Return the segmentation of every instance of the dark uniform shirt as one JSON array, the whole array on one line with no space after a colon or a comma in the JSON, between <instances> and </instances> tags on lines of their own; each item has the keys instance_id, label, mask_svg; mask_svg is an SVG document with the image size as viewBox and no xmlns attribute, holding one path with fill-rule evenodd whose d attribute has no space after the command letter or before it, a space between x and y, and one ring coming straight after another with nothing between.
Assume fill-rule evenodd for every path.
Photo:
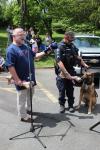
<instances>
[{"instance_id":1,"label":"dark uniform shirt","mask_svg":"<svg viewBox=\"0 0 100 150\"><path fill-rule=\"evenodd\" d=\"M76 64L76 58L78 55L78 50L73 43L67 44L69 43L65 43L63 40L58 46L58 48L55 52L55 56L56 62L63 61L61 62L65 65L64 66L67 70L67 72L68 70L70 74L74 69L73 66L77 65Z\"/></svg>"}]
</instances>

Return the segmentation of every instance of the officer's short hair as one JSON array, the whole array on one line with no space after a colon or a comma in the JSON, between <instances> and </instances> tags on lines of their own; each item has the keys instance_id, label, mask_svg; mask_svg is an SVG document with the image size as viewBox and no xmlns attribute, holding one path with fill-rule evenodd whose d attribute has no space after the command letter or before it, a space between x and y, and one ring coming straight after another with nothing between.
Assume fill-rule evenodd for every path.
<instances>
[{"instance_id":1,"label":"officer's short hair","mask_svg":"<svg viewBox=\"0 0 100 150\"><path fill-rule=\"evenodd\" d=\"M70 31L66 31L64 35L67 36L75 37L73 36L75 36L74 32Z\"/></svg>"}]
</instances>

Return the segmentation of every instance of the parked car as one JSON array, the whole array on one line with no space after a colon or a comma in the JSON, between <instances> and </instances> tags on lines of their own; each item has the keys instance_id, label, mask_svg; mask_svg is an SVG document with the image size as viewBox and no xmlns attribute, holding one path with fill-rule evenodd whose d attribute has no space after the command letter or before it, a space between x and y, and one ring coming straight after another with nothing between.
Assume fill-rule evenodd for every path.
<instances>
[{"instance_id":1,"label":"parked car","mask_svg":"<svg viewBox=\"0 0 100 150\"><path fill-rule=\"evenodd\" d=\"M94 75L95 86L98 88L100 88L100 38L99 36L89 35L76 35L75 37L75 41L73 42L79 50L79 54L83 59L90 67L89 71L94 72L95 77ZM75 65L75 70L77 74L77 75L81 75L84 71L84 69L77 65L76 67Z\"/></svg>"}]
</instances>

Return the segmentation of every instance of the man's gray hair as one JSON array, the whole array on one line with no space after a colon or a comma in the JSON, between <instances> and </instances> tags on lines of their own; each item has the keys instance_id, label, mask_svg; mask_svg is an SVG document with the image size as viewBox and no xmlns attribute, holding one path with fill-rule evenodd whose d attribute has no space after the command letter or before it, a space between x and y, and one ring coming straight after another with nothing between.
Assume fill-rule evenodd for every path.
<instances>
[{"instance_id":1,"label":"man's gray hair","mask_svg":"<svg viewBox=\"0 0 100 150\"><path fill-rule=\"evenodd\" d=\"M15 28L13 31L12 35L15 35L21 32L25 33L23 32L25 31L21 28Z\"/></svg>"}]
</instances>

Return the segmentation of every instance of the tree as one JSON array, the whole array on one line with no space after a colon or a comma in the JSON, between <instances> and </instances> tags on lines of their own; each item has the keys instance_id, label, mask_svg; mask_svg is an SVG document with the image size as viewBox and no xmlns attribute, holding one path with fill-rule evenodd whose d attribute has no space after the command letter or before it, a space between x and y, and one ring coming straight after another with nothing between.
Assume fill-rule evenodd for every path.
<instances>
[{"instance_id":1,"label":"tree","mask_svg":"<svg viewBox=\"0 0 100 150\"><path fill-rule=\"evenodd\" d=\"M100 1L98 0L52 0L12 0L11 4L10 1L8 4L7 0L0 0L0 7L1 5L0 14L0 18L2 18L1 20L10 22L14 24L14 25L18 25L21 24L21 26L27 27L32 26L36 29L44 32L45 30L50 33L51 36L52 34L52 29L61 31L61 32L66 30L68 28L77 31L91 31L95 29L100 29Z\"/></svg>"},{"instance_id":2,"label":"tree","mask_svg":"<svg viewBox=\"0 0 100 150\"><path fill-rule=\"evenodd\" d=\"M24 26L25 21L27 14L26 16L27 12L27 5L26 0L17 0L18 6L19 4L20 12L20 24L23 28Z\"/></svg>"}]
</instances>

